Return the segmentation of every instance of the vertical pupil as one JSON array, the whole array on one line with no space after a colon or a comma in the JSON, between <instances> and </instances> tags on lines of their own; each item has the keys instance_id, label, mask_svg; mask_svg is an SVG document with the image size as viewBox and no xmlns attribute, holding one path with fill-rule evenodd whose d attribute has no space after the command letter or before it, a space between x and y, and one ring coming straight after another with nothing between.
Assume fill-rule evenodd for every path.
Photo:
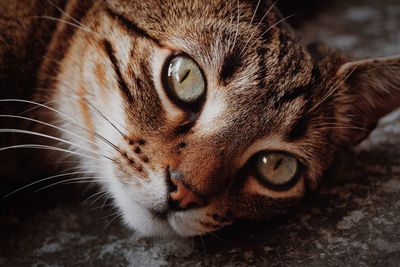
<instances>
[{"instance_id":1,"label":"vertical pupil","mask_svg":"<svg viewBox=\"0 0 400 267\"><path fill-rule=\"evenodd\" d=\"M283 155L279 153L274 153L270 154L265 154L259 157L257 164L258 171L262 178L272 183L277 185L286 183L290 181L295 175L297 171L297 160L290 156Z\"/></svg>"},{"instance_id":2,"label":"vertical pupil","mask_svg":"<svg viewBox=\"0 0 400 267\"><path fill-rule=\"evenodd\" d=\"M184 82L189 75L191 71L189 70L191 69L188 69L185 74L184 74L179 82L182 83Z\"/></svg>"},{"instance_id":3,"label":"vertical pupil","mask_svg":"<svg viewBox=\"0 0 400 267\"><path fill-rule=\"evenodd\" d=\"M176 99L177 100L185 102L189 104L193 103L197 101L204 95L205 89L205 80L203 75L198 65L191 59L187 57L183 56L177 56L171 60L168 67L167 74L168 89Z\"/></svg>"},{"instance_id":4,"label":"vertical pupil","mask_svg":"<svg viewBox=\"0 0 400 267\"><path fill-rule=\"evenodd\" d=\"M279 158L275 164L274 169L272 170L276 171L281 165L283 161L283 158Z\"/></svg>"}]
</instances>

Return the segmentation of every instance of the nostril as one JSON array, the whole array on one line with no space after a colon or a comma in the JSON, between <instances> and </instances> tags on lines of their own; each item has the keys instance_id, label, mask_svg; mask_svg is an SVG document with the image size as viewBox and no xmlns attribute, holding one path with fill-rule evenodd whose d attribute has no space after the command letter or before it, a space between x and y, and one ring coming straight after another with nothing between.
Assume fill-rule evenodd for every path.
<instances>
[{"instance_id":1,"label":"nostril","mask_svg":"<svg viewBox=\"0 0 400 267\"><path fill-rule=\"evenodd\" d=\"M181 205L181 202L174 200L170 198L169 203L169 208L170 210L179 211L188 210L198 208L202 206L197 203L193 202L188 203L184 206Z\"/></svg>"},{"instance_id":2,"label":"nostril","mask_svg":"<svg viewBox=\"0 0 400 267\"><path fill-rule=\"evenodd\" d=\"M175 192L179 189L178 188L175 184L171 182L169 185L169 192Z\"/></svg>"},{"instance_id":3,"label":"nostril","mask_svg":"<svg viewBox=\"0 0 400 267\"><path fill-rule=\"evenodd\" d=\"M184 183L184 179L183 175L179 172L169 170L167 175L169 194L169 205L171 210L184 210L196 208L204 206L206 204L203 198L197 193L192 190L189 186Z\"/></svg>"},{"instance_id":4,"label":"nostril","mask_svg":"<svg viewBox=\"0 0 400 267\"><path fill-rule=\"evenodd\" d=\"M166 178L168 189L168 193L175 192L178 190L177 186L176 184L172 182L171 177L173 174L174 176L174 171L171 171L169 166L167 166Z\"/></svg>"}]
</instances>

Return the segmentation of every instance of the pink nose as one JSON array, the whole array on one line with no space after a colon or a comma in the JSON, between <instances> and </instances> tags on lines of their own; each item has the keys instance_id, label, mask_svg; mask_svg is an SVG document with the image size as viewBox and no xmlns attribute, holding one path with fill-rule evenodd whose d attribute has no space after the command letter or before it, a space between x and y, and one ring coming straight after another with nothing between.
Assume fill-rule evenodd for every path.
<instances>
[{"instance_id":1,"label":"pink nose","mask_svg":"<svg viewBox=\"0 0 400 267\"><path fill-rule=\"evenodd\" d=\"M175 175L171 172L170 183L170 192L169 196L170 200L170 210L184 210L201 207L205 205L205 201L197 194L187 186L183 183L181 175Z\"/></svg>"}]
</instances>

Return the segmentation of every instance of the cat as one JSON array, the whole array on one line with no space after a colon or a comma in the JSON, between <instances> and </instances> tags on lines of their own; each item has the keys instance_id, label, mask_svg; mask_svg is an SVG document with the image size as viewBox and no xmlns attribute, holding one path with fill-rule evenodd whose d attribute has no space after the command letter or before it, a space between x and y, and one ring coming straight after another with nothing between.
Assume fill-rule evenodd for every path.
<instances>
[{"instance_id":1,"label":"cat","mask_svg":"<svg viewBox=\"0 0 400 267\"><path fill-rule=\"evenodd\" d=\"M53 31L38 72L35 90L29 100L1 99L1 105L25 104L31 108L22 115L13 115L10 119L26 122L21 130L4 128L0 132L34 137L30 142L2 147L1 152L30 148L29 152L19 152L35 165L42 165L46 162L56 163L65 157L73 157L81 171L66 172L74 177L63 181L97 182L109 193L115 206L121 213L123 222L143 236L196 236L215 231L240 219L263 221L286 212L301 201L307 191L316 189L338 150L354 146L367 137L382 117L400 106L400 57L355 60L320 43L303 44L276 8L276 2L261 0L226 1L222 0L193 1L173 0L158 1L118 0L94 1L67 0L51 4L60 15ZM49 181L66 177L61 174L43 179Z\"/></svg>"}]
</instances>

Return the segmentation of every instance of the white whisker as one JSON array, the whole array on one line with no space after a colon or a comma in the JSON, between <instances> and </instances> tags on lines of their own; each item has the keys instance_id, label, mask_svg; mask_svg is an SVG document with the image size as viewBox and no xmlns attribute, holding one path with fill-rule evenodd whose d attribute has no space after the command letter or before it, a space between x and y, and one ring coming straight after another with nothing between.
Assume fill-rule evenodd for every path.
<instances>
[{"instance_id":1,"label":"white whisker","mask_svg":"<svg viewBox=\"0 0 400 267\"><path fill-rule=\"evenodd\" d=\"M80 21L75 18L66 12L61 8L53 2L51 0L47 0L47 2L51 4L54 7L62 14L69 18L73 21L78 25L86 29L90 32L98 36L99 36L98 34L93 31L87 26Z\"/></svg>"},{"instance_id":2,"label":"white whisker","mask_svg":"<svg viewBox=\"0 0 400 267\"><path fill-rule=\"evenodd\" d=\"M50 127L54 129L56 129L62 132L70 134L80 139L96 146L97 147L99 147L100 146L96 143L92 141L77 134L70 131L45 122L27 117L12 115L0 115L0 118L12 118L25 120L33 122Z\"/></svg>"},{"instance_id":3,"label":"white whisker","mask_svg":"<svg viewBox=\"0 0 400 267\"><path fill-rule=\"evenodd\" d=\"M104 197L105 195L111 193L107 190L102 190L104 191L100 191L100 192L93 195L87 199L81 204L83 204L89 200L90 199L97 195L98 195L98 197L92 201L89 205L89 206L93 206L94 204L95 203L100 199Z\"/></svg>"},{"instance_id":4,"label":"white whisker","mask_svg":"<svg viewBox=\"0 0 400 267\"><path fill-rule=\"evenodd\" d=\"M49 135L36 132L18 129L0 129L0 133L17 133L31 135L41 137L60 142L79 148L96 155L101 156L112 161L116 161L115 160L105 155L101 154L94 150L85 147L66 140L56 137ZM0 148L0 152L1 150L3 148Z\"/></svg>"},{"instance_id":5,"label":"white whisker","mask_svg":"<svg viewBox=\"0 0 400 267\"><path fill-rule=\"evenodd\" d=\"M112 122L98 109L85 97L81 96L80 98L86 102L92 109L104 119L121 135L126 139L127 139L127 136ZM63 81L60 80L49 75L41 74L44 76L55 81L60 83L66 87L70 90L76 93L76 95L80 95L79 94L78 92ZM65 94L63 94L67 97L71 99L75 99L69 95ZM123 127L125 131L129 131Z\"/></svg>"},{"instance_id":6,"label":"white whisker","mask_svg":"<svg viewBox=\"0 0 400 267\"><path fill-rule=\"evenodd\" d=\"M272 30L272 29L276 27L280 24L295 16L296 16L300 13L296 13L292 14L278 21L272 25L265 31L260 35L260 39L264 34L266 34Z\"/></svg>"},{"instance_id":7,"label":"white whisker","mask_svg":"<svg viewBox=\"0 0 400 267\"><path fill-rule=\"evenodd\" d=\"M45 186L33 192L34 194L44 190L58 185L71 184L79 184L86 183L103 182L108 180L108 178L106 177L98 177L94 176L96 177L87 177L73 178L65 180L51 184L47 186Z\"/></svg>"},{"instance_id":8,"label":"white whisker","mask_svg":"<svg viewBox=\"0 0 400 267\"><path fill-rule=\"evenodd\" d=\"M233 45L232 49L233 48L234 48L236 44L239 33L240 19L240 4L239 0L237 0L237 19L235 35Z\"/></svg>"},{"instance_id":9,"label":"white whisker","mask_svg":"<svg viewBox=\"0 0 400 267\"><path fill-rule=\"evenodd\" d=\"M6 198L25 189L26 189L40 183L57 178L63 177L66 176L81 174L93 173L97 173L94 171L92 172L72 172L55 175L41 179L37 181L30 183L11 192L4 196L4 198Z\"/></svg>"},{"instance_id":10,"label":"white whisker","mask_svg":"<svg viewBox=\"0 0 400 267\"><path fill-rule=\"evenodd\" d=\"M116 220L117 218L122 217L123 213L121 212L119 212L114 218L110 220L104 228L103 233L108 227L109 226L110 226L112 222Z\"/></svg>"},{"instance_id":11,"label":"white whisker","mask_svg":"<svg viewBox=\"0 0 400 267\"><path fill-rule=\"evenodd\" d=\"M316 109L321 105L333 94L341 87L352 74L356 69L358 66L359 65L355 66L353 70L345 76L343 80L339 77L338 81L328 90L324 97L311 108L306 114L308 114L315 110Z\"/></svg>"},{"instance_id":12,"label":"white whisker","mask_svg":"<svg viewBox=\"0 0 400 267\"><path fill-rule=\"evenodd\" d=\"M245 44L241 50L240 55L244 53L242 52L245 52L247 47L249 44L249 43L254 36L254 35L257 31L259 27L264 20L268 15L270 12L275 6L279 0L276 0L266 12L263 17L262 17L258 23L250 36Z\"/></svg>"},{"instance_id":13,"label":"white whisker","mask_svg":"<svg viewBox=\"0 0 400 267\"><path fill-rule=\"evenodd\" d=\"M87 28L81 26L75 23L67 21L63 19L58 18L49 16L32 16L32 18L41 19L45 19L54 21L63 23L67 25L75 27L84 31L88 33L93 34L97 37L100 38L100 37L98 34L91 30Z\"/></svg>"},{"instance_id":14,"label":"white whisker","mask_svg":"<svg viewBox=\"0 0 400 267\"><path fill-rule=\"evenodd\" d=\"M121 154L123 154L122 153L118 147L111 142L106 138L94 131L92 131L83 126L77 121L73 119L64 113L53 108L49 106L33 101L26 100L20 99L0 99L0 103L3 102L17 102L26 103L38 106L54 112L59 115L67 121L71 123L75 126L89 133L98 138L112 147L116 150Z\"/></svg>"},{"instance_id":15,"label":"white whisker","mask_svg":"<svg viewBox=\"0 0 400 267\"><path fill-rule=\"evenodd\" d=\"M60 148L58 147L44 145L32 144L23 144L21 145L16 145L5 147L0 148L0 152L3 151L7 151L7 150L24 148L35 149L50 150L60 152L65 152L70 154L77 155L83 157L89 158L95 160L99 160L101 159L91 156L81 153L74 151L69 150Z\"/></svg>"}]
</instances>

